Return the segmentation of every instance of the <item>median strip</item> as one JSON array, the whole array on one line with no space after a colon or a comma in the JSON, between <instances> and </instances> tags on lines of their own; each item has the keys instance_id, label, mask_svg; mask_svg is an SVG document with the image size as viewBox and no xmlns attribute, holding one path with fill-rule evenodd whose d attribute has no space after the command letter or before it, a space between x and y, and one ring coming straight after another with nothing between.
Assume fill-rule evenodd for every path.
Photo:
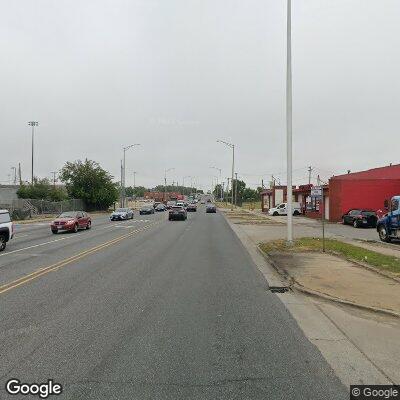
<instances>
[{"instance_id":1,"label":"median strip","mask_svg":"<svg viewBox=\"0 0 400 400\"><path fill-rule=\"evenodd\" d=\"M138 233L149 228L154 225L159 223L162 221L158 221L140 228L128 233L106 242L86 250L46 267L42 267L31 273L24 276L13 281L0 286L0 295L10 290L18 287L50 272L54 271L71 263L103 249L126 239L133 236Z\"/></svg>"}]
</instances>

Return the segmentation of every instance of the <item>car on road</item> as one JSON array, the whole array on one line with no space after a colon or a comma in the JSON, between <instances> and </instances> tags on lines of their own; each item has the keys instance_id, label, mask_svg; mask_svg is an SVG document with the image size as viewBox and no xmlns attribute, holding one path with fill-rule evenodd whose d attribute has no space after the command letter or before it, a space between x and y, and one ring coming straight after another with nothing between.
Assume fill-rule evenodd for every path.
<instances>
[{"instance_id":1,"label":"car on road","mask_svg":"<svg viewBox=\"0 0 400 400\"><path fill-rule=\"evenodd\" d=\"M155 212L154 208L151 206L144 206L139 210L139 214L141 215L145 215L154 214Z\"/></svg>"},{"instance_id":2,"label":"car on road","mask_svg":"<svg viewBox=\"0 0 400 400\"><path fill-rule=\"evenodd\" d=\"M167 209L171 209L176 203L176 201L167 201L166 206Z\"/></svg>"},{"instance_id":3,"label":"car on road","mask_svg":"<svg viewBox=\"0 0 400 400\"><path fill-rule=\"evenodd\" d=\"M167 210L167 208L165 204L161 203L159 203L155 209L155 211L159 212L163 212Z\"/></svg>"},{"instance_id":4,"label":"car on road","mask_svg":"<svg viewBox=\"0 0 400 400\"><path fill-rule=\"evenodd\" d=\"M268 211L268 215L275 216L283 215L287 215L287 203L281 203L275 207L270 208ZM293 202L292 205L292 211L293 215L300 215L301 213L301 206L300 202Z\"/></svg>"},{"instance_id":5,"label":"car on road","mask_svg":"<svg viewBox=\"0 0 400 400\"><path fill-rule=\"evenodd\" d=\"M1 251L5 250L7 242L13 238L14 234L14 225L12 221L11 220L10 214L8 210L0 210L0 251Z\"/></svg>"},{"instance_id":6,"label":"car on road","mask_svg":"<svg viewBox=\"0 0 400 400\"><path fill-rule=\"evenodd\" d=\"M190 203L192 204L188 204L188 206L186 208L187 211L190 212L196 212L197 210L197 205L194 203Z\"/></svg>"},{"instance_id":7,"label":"car on road","mask_svg":"<svg viewBox=\"0 0 400 400\"><path fill-rule=\"evenodd\" d=\"M111 221L118 220L124 220L133 219L134 213L132 209L128 208L118 208L110 215L110 219Z\"/></svg>"},{"instance_id":8,"label":"car on road","mask_svg":"<svg viewBox=\"0 0 400 400\"><path fill-rule=\"evenodd\" d=\"M206 209L206 213L216 213L216 206L213 204L209 203L208 205L207 203Z\"/></svg>"},{"instance_id":9,"label":"car on road","mask_svg":"<svg viewBox=\"0 0 400 400\"><path fill-rule=\"evenodd\" d=\"M376 212L372 210L358 209L352 209L342 216L342 220L344 225L352 225L356 228L365 227L371 227L376 228L378 218Z\"/></svg>"},{"instance_id":10,"label":"car on road","mask_svg":"<svg viewBox=\"0 0 400 400\"><path fill-rule=\"evenodd\" d=\"M177 205L174 205L169 212L169 218L168 216L169 221L176 220L186 220L187 218L187 212L185 208Z\"/></svg>"},{"instance_id":11,"label":"car on road","mask_svg":"<svg viewBox=\"0 0 400 400\"><path fill-rule=\"evenodd\" d=\"M67 231L71 231L76 233L79 229L90 229L92 223L91 218L86 212L82 211L71 211L67 212L62 212L55 220L51 222L50 226L53 234L57 234L59 232Z\"/></svg>"}]
</instances>

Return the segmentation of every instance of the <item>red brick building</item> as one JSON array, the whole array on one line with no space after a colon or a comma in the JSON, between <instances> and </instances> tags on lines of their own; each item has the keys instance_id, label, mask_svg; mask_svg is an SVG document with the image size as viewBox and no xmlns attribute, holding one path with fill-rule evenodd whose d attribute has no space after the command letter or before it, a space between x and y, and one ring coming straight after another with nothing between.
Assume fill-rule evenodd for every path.
<instances>
[{"instance_id":1,"label":"red brick building","mask_svg":"<svg viewBox=\"0 0 400 400\"><path fill-rule=\"evenodd\" d=\"M343 214L352 208L362 208L376 210L383 209L385 200L390 199L392 196L400 194L400 165L392 165L384 167L376 168L360 172L346 174L332 177L329 181L330 203L329 221L340 221Z\"/></svg>"},{"instance_id":2,"label":"red brick building","mask_svg":"<svg viewBox=\"0 0 400 400\"><path fill-rule=\"evenodd\" d=\"M182 194L175 192L145 192L144 197L146 199L153 199L154 201L158 201L163 202L161 201L179 200L183 200L184 196Z\"/></svg>"},{"instance_id":3,"label":"red brick building","mask_svg":"<svg viewBox=\"0 0 400 400\"><path fill-rule=\"evenodd\" d=\"M342 216L352 208L359 208L370 209L376 211L383 209L385 200L389 200L393 195L400 195L400 165L392 165L384 167L376 168L364 171L335 176L329 179L329 185L323 185L324 203L324 214L326 219L332 222L337 222L342 220ZM311 189L314 185L301 185L293 188L293 201L299 202L302 206L303 214L312 218L320 218L322 211L322 205L319 200L311 197ZM282 202L286 202L286 186L277 186L265 190L261 193L262 207L264 212Z\"/></svg>"}]
</instances>

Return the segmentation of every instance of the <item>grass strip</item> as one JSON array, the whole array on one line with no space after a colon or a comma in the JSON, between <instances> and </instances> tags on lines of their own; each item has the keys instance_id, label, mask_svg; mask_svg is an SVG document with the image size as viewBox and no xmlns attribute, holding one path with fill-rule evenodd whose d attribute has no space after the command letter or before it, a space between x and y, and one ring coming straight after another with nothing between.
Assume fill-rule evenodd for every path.
<instances>
[{"instance_id":1,"label":"grass strip","mask_svg":"<svg viewBox=\"0 0 400 400\"><path fill-rule=\"evenodd\" d=\"M353 261L359 261L381 270L389 271L396 274L400 274L400 259L396 257L384 254L351 244L345 243L335 239L325 239L325 244L326 252L343 256L347 259ZM260 247L264 252L269 253L276 251L293 252L322 252L322 240L319 238L306 237L295 240L293 246L287 246L285 240L277 240L266 242L261 244Z\"/></svg>"}]
</instances>

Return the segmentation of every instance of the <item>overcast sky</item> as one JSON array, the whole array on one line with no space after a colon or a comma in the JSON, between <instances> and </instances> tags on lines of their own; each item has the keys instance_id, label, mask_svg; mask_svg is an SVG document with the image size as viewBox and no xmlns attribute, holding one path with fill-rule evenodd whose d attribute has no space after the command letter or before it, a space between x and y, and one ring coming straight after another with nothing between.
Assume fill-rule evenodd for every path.
<instances>
[{"instance_id":1,"label":"overcast sky","mask_svg":"<svg viewBox=\"0 0 400 400\"><path fill-rule=\"evenodd\" d=\"M165 168L174 168L167 179L181 182L184 175L192 175L205 188L209 187L213 175L219 174L209 166L221 167L223 179L230 175L231 154L228 148L216 142L217 137L237 145L237 173L251 186L255 187L275 173L285 183L285 134L286 0L1 0L0 48L2 61L0 65L0 182L7 183L12 167L21 163L23 179L29 179L31 136L27 121L39 120L36 138L35 175L44 177L63 166L64 162L87 158L95 160L117 178L124 145L141 142L141 146L127 152L127 184L133 184L133 171L137 171L136 185L153 186L162 182ZM293 116L294 184L304 183L307 179L307 165L314 166L313 176L320 174L324 180L331 175L399 162L400 82L400 0L293 0Z\"/></svg>"}]
</instances>

